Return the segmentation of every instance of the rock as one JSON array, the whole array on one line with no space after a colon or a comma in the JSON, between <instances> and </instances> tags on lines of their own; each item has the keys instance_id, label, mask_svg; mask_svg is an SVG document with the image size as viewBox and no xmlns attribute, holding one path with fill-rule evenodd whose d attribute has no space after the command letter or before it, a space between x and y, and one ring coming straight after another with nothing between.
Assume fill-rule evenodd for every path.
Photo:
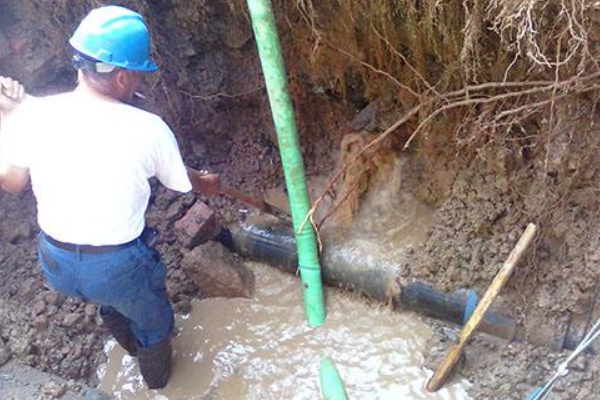
<instances>
[{"instance_id":1,"label":"rock","mask_svg":"<svg viewBox=\"0 0 600 400\"><path fill-rule=\"evenodd\" d=\"M44 385L42 390L44 394L51 397L56 399L61 397L65 394L67 389L65 385L61 384L51 381Z\"/></svg>"},{"instance_id":2,"label":"rock","mask_svg":"<svg viewBox=\"0 0 600 400\"><path fill-rule=\"evenodd\" d=\"M81 320L82 316L78 313L70 313L64 317L63 322L62 320L62 325L66 327L71 327L78 323Z\"/></svg>"},{"instance_id":3,"label":"rock","mask_svg":"<svg viewBox=\"0 0 600 400\"><path fill-rule=\"evenodd\" d=\"M587 367L587 359L582 357L578 357L580 358L576 358L570 363L569 368L570 370L575 371L582 372L586 371Z\"/></svg>"},{"instance_id":4,"label":"rock","mask_svg":"<svg viewBox=\"0 0 600 400\"><path fill-rule=\"evenodd\" d=\"M11 358L12 356L12 352L10 348L0 340L0 366L2 366L8 362Z\"/></svg>"},{"instance_id":5,"label":"rock","mask_svg":"<svg viewBox=\"0 0 600 400\"><path fill-rule=\"evenodd\" d=\"M84 312L87 317L94 317L96 313L96 306L93 304L89 304L85 306Z\"/></svg>"},{"instance_id":6,"label":"rock","mask_svg":"<svg viewBox=\"0 0 600 400\"><path fill-rule=\"evenodd\" d=\"M96 333L92 332L93 333L90 333L86 336L85 345L88 349L93 347L94 344L98 338L98 336Z\"/></svg>"},{"instance_id":7,"label":"rock","mask_svg":"<svg viewBox=\"0 0 600 400\"><path fill-rule=\"evenodd\" d=\"M45 302L50 305L59 305L61 304L63 300L61 296L58 292L50 291L45 294L44 297Z\"/></svg>"},{"instance_id":8,"label":"rock","mask_svg":"<svg viewBox=\"0 0 600 400\"><path fill-rule=\"evenodd\" d=\"M58 307L54 305L49 305L47 309L45 314L48 316L52 316L58 312Z\"/></svg>"},{"instance_id":9,"label":"rock","mask_svg":"<svg viewBox=\"0 0 600 400\"><path fill-rule=\"evenodd\" d=\"M217 221L216 216L212 209L202 202L198 200L188 211L183 218L175 223L175 230L180 241L185 247L191 249L214 238L221 229Z\"/></svg>"},{"instance_id":10,"label":"rock","mask_svg":"<svg viewBox=\"0 0 600 400\"><path fill-rule=\"evenodd\" d=\"M243 263L219 243L213 242L209 242L185 254L182 262L182 266L187 275L198 287L202 294L211 297L252 297L254 289L254 275Z\"/></svg>"},{"instance_id":11,"label":"rock","mask_svg":"<svg viewBox=\"0 0 600 400\"><path fill-rule=\"evenodd\" d=\"M38 315L34 320L34 326L37 332L41 332L45 331L48 327L48 318L44 315Z\"/></svg>"},{"instance_id":12,"label":"rock","mask_svg":"<svg viewBox=\"0 0 600 400\"><path fill-rule=\"evenodd\" d=\"M25 281L22 284L21 288L21 292L24 297L28 297L35 292L37 292L40 286L41 286L41 282L38 279L34 278L30 278Z\"/></svg>"},{"instance_id":13,"label":"rock","mask_svg":"<svg viewBox=\"0 0 600 400\"><path fill-rule=\"evenodd\" d=\"M36 316L43 313L46 309L46 303L43 301L38 301L34 306L33 308L34 312L34 316Z\"/></svg>"}]
</instances>

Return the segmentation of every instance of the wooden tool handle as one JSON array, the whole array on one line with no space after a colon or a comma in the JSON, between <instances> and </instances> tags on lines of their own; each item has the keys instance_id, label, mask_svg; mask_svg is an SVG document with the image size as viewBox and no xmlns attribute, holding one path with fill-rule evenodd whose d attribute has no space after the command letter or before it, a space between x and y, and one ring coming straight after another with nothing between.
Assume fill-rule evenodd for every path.
<instances>
[{"instance_id":1,"label":"wooden tool handle","mask_svg":"<svg viewBox=\"0 0 600 400\"><path fill-rule=\"evenodd\" d=\"M498 273L461 332L459 343L454 345L427 384L427 390L431 392L435 392L443 385L452 369L458 360L469 340L483 319L487 310L511 276L514 269L518 263L534 237L537 229L535 225L530 223L501 269Z\"/></svg>"}]
</instances>

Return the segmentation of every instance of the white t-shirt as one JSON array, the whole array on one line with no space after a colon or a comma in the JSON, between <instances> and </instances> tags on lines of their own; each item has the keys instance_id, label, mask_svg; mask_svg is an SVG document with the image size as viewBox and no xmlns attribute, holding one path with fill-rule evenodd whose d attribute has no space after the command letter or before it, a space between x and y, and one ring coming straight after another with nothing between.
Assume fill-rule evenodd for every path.
<instances>
[{"instance_id":1,"label":"white t-shirt","mask_svg":"<svg viewBox=\"0 0 600 400\"><path fill-rule=\"evenodd\" d=\"M160 117L125 104L103 100L84 92L76 92L27 100L3 122L0 131L0 163L29 168L33 190L37 200L39 225L43 231L55 239L70 243L96 245L111 245L125 243L139 237L144 227L144 216L150 196L149 178L156 176L160 182L168 188L180 192L190 192L191 185L172 131Z\"/></svg>"}]
</instances>

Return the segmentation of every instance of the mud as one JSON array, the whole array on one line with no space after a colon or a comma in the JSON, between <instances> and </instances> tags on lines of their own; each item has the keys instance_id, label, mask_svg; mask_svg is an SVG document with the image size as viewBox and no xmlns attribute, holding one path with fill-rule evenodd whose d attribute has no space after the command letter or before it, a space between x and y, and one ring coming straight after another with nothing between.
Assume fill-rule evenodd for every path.
<instances>
[{"instance_id":1,"label":"mud","mask_svg":"<svg viewBox=\"0 0 600 400\"><path fill-rule=\"evenodd\" d=\"M24 400L28 399L45 400L59 399L68 400L110 400L112 397L96 389L92 389L72 380L67 381L51 374L43 373L33 368L24 366L15 362L0 367L0 398L7 400Z\"/></svg>"},{"instance_id":2,"label":"mud","mask_svg":"<svg viewBox=\"0 0 600 400\"><path fill-rule=\"evenodd\" d=\"M505 174L498 173L498 159L489 161L473 160L469 168L457 169L452 181L450 195L436 210L436 219L425 245L421 246L406 265L406 277L424 279L447 291L463 288L474 288L482 295L506 259L525 227L526 221L544 221L542 229L550 234L539 236L526 261L522 262L494 306L505 314L517 319L520 324L520 339L537 345L518 343L494 343L488 338L481 338L469 345L461 375L475 383L470 392L476 398L494 399L509 398L525 398L535 384L541 384L553 374L558 364L568 353L558 354L563 345L569 325L585 324L598 314L593 301L598 275L596 263L591 260L598 244L585 229L595 231L598 220L591 217L593 210L584 210L581 204L569 203L559 214L544 209L546 199L536 193L539 188L528 183L538 180L535 169L518 163ZM571 372L558 387L555 395L557 399L576 399L593 398L598 389L598 360L588 355L580 358ZM429 346L432 350L428 362L433 367L448 350L454 335L441 328ZM553 233L562 228L560 240ZM584 262L574 263L583 256Z\"/></svg>"},{"instance_id":3,"label":"mud","mask_svg":"<svg viewBox=\"0 0 600 400\"><path fill-rule=\"evenodd\" d=\"M482 295L528 222L539 223L541 235L494 307L519 320L523 339L535 343L554 343L552 348L517 343L508 345L479 336L469 347L458 374L472 382L469 392L474 399L523 399L533 386L542 382L563 355L559 351L570 324L577 332L600 313L595 307L600 271L598 195L599 172L597 107L592 95L577 103L557 105L551 118L544 113L532 114L502 134L486 130L485 126L463 124L470 112L448 114L423 131L407 154L401 196L414 196L433 210L424 245L416 246L401 263L402 279L419 278L447 291L473 287ZM308 174L328 176L345 156L339 154L344 134L361 129L372 135L386 128L417 100L386 76L386 71L417 88L427 87L422 77L438 84L437 89L490 80L501 81L513 55L488 28L492 24L462 2L411 1L406 13L388 1L354 2L300 0L287 2L275 1L290 75ZM176 132L188 165L221 173L228 184L258 194L282 186L282 171L244 1L126 1L111 2L133 7L147 14L156 39L154 45L162 71L143 89L150 99L140 106L162 114ZM106 333L99 323L94 306L57 296L46 288L37 265L34 242L37 231L34 200L30 192L15 198L0 192L0 339L16 360L69 379L97 383L93 373L103 360L102 349ZM70 89L75 82L65 41L80 18L92 7L107 1L51 2L0 0L0 72L21 79L36 95ZM184 255L171 228L193 203L193 196L178 196L154 185L154 193L147 221L161 231L160 249L169 268L168 288L178 313L187 313L198 292L179 266ZM558 388L556 399L581 399L598 397L598 361L585 355ZM359 178L361 190L350 210L350 219L360 210L361 201L380 184L394 181L386 162L369 164L368 176ZM222 195L206 201L218 211L224 225L246 217L248 208ZM434 366L457 332L439 325L429 345L428 365ZM511 79L549 78L547 70L518 63L510 72ZM391 136L385 150L398 152L414 125L408 124ZM422 73L419 79L374 31L387 33L394 47ZM460 40L469 20L481 23L480 37ZM475 116L494 111L481 107ZM361 113L373 100L381 103ZM462 42L472 44L461 54ZM441 7L429 10L432 2Z\"/></svg>"}]
</instances>

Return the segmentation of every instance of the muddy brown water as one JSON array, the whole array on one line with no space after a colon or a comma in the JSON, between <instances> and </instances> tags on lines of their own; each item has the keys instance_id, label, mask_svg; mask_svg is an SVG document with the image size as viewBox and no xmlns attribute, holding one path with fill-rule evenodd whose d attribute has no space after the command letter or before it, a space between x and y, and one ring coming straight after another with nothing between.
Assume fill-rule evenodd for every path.
<instances>
[{"instance_id":1,"label":"muddy brown water","mask_svg":"<svg viewBox=\"0 0 600 400\"><path fill-rule=\"evenodd\" d=\"M263 265L255 264L253 268L257 278L257 292L254 300L216 298L195 302L191 314L177 319L179 331L174 340L174 372L168 387L159 391L149 391L145 389L135 360L129 356L113 341L107 342L108 364L100 368L101 389L112 394L116 399L161 400L248 399L320 399L319 362L322 356L329 355L339 370L351 399L468 399L464 389L466 382L454 383L434 395L425 393L424 386L431 373L422 368L422 353L427 339L431 333L428 327L413 315L395 313L381 307L370 305L357 296L332 289L327 290L328 317L323 327L312 329L306 324L298 279Z\"/></svg>"},{"instance_id":2,"label":"muddy brown water","mask_svg":"<svg viewBox=\"0 0 600 400\"><path fill-rule=\"evenodd\" d=\"M382 306L368 303L358 295L327 288L327 320L321 328L310 328L306 322L299 279L268 266L254 263L250 266L256 275L256 292L253 300L215 298L194 302L191 314L177 318L178 333L174 339L174 372L168 387L159 391L146 391L136 363L113 341L107 342L108 363L100 368L101 389L121 400L252 400L275 399L313 400L321 398L319 375L320 360L324 356L330 356L340 372L350 399L468 399L465 389L469 383L464 381L451 383L435 394L429 394L424 389L427 379L433 373L422 368L424 346L432 333L428 327L413 314L393 312ZM346 235L332 244L331 257L391 268L399 264L406 248L416 246L425 239L425 233L433 220L432 211L407 194L401 193L401 163L397 164L394 177L378 195L367 199L355 222L355 234Z\"/></svg>"}]
</instances>

